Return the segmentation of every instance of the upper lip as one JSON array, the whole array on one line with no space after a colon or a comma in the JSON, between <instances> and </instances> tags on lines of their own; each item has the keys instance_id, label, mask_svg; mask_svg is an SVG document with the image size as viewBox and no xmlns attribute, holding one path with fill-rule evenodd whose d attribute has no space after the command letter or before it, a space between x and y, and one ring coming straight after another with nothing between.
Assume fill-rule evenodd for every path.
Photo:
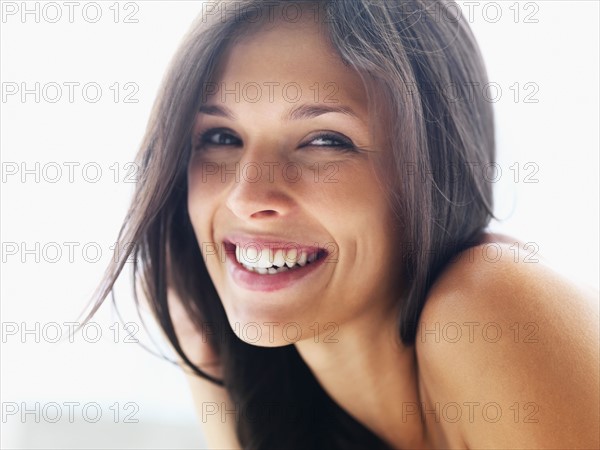
<instances>
[{"instance_id":1,"label":"upper lip","mask_svg":"<svg viewBox=\"0 0 600 450\"><path fill-rule=\"evenodd\" d=\"M225 245L238 245L245 247L250 244L261 249L289 249L294 248L300 251L305 251L308 253L325 250L325 242L319 242L314 240L310 243L304 239L300 239L288 238L279 236L262 234L253 234L241 232L235 232L225 235L222 241Z\"/></svg>"}]
</instances>

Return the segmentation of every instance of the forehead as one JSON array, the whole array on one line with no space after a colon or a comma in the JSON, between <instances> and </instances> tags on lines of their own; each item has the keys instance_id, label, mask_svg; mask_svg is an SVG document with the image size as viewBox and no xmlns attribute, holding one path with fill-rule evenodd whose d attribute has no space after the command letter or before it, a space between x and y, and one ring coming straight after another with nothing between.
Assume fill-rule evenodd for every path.
<instances>
[{"instance_id":1,"label":"forehead","mask_svg":"<svg viewBox=\"0 0 600 450\"><path fill-rule=\"evenodd\" d=\"M217 102L231 100L237 97L241 100L247 99L256 100L259 88L263 96L257 100L264 100L268 95L272 102L282 98L288 102L301 99L315 103L338 103L349 104L354 108L366 111L367 105L367 97L363 83L359 75L342 61L329 42L324 28L313 21L303 21L295 23L283 21L268 23L237 39L223 55L212 82L218 86L218 91L207 97ZM223 95L229 91L231 95Z\"/></svg>"}]
</instances>

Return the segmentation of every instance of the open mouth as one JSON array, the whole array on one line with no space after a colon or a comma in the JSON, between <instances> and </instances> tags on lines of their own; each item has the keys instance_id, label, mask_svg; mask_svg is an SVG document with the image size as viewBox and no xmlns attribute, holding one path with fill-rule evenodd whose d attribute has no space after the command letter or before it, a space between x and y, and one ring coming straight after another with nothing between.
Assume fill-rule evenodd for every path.
<instances>
[{"instance_id":1,"label":"open mouth","mask_svg":"<svg viewBox=\"0 0 600 450\"><path fill-rule=\"evenodd\" d=\"M225 241L224 244L227 255L235 255L235 260L244 270L260 275L274 275L290 271L298 271L327 257L328 253L325 249L317 248L304 248L297 245L288 244L281 248L278 248L274 245L265 247L252 243L246 245L242 245Z\"/></svg>"}]
</instances>

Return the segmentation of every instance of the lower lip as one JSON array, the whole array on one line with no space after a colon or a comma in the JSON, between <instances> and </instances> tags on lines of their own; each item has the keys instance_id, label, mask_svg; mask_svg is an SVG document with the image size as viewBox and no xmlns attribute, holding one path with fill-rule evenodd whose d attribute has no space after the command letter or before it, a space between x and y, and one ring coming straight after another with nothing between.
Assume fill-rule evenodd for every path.
<instances>
[{"instance_id":1,"label":"lower lip","mask_svg":"<svg viewBox=\"0 0 600 450\"><path fill-rule=\"evenodd\" d=\"M293 285L306 277L321 267L327 256L325 255L311 263L307 263L304 267L292 269L280 273L263 275L245 269L230 252L227 256L227 262L228 270L237 285L247 290L269 292L279 290Z\"/></svg>"}]
</instances>

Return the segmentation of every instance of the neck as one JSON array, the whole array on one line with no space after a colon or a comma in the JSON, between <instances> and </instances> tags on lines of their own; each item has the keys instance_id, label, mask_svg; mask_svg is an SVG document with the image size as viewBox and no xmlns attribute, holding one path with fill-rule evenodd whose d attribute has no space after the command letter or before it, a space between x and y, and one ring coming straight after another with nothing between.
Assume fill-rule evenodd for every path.
<instances>
[{"instance_id":1,"label":"neck","mask_svg":"<svg viewBox=\"0 0 600 450\"><path fill-rule=\"evenodd\" d=\"M425 429L420 417L420 403L414 347L401 344L395 314L388 313L375 317L364 317L359 320L341 325L332 342L307 340L296 343L297 349L324 389L346 411L394 448L419 448L424 446Z\"/></svg>"}]
</instances>

